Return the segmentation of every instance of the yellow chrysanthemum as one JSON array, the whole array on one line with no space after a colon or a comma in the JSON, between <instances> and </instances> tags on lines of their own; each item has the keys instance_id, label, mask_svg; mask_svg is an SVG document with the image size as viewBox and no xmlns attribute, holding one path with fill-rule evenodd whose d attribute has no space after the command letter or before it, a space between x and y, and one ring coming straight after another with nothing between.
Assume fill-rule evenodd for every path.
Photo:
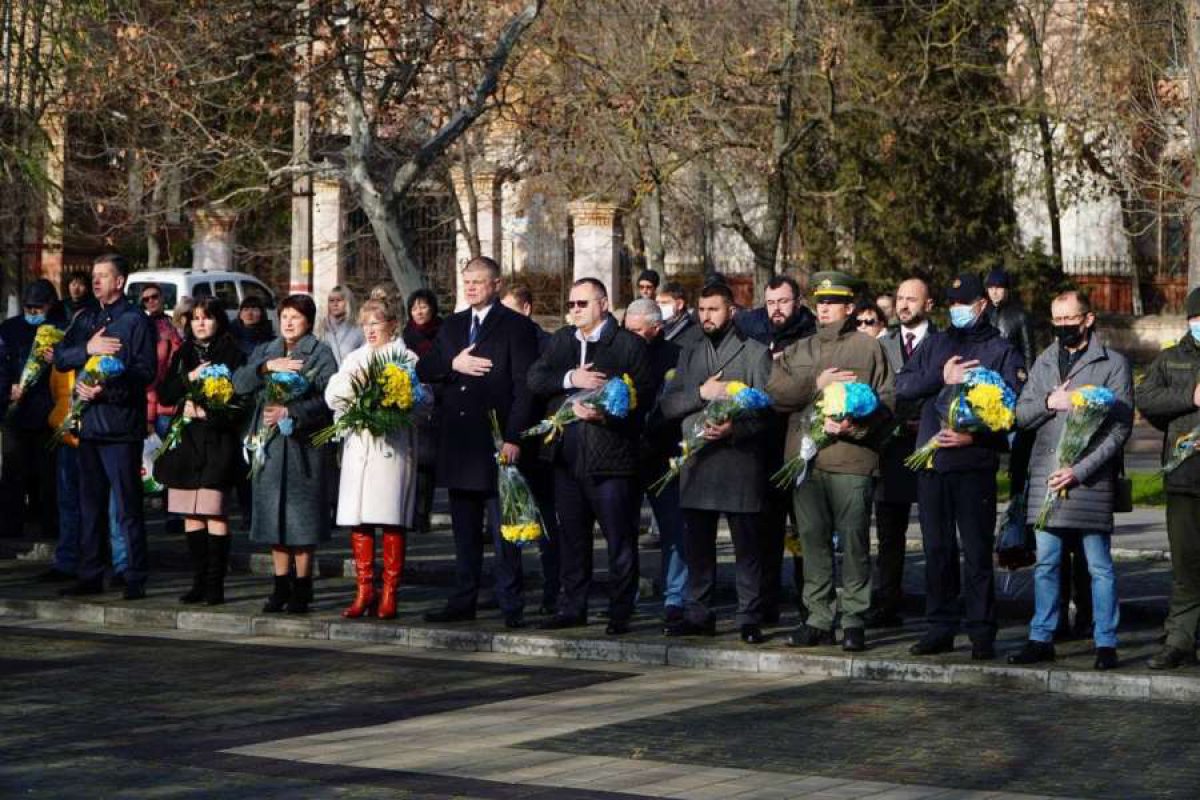
<instances>
[{"instance_id":1,"label":"yellow chrysanthemum","mask_svg":"<svg viewBox=\"0 0 1200 800\"><path fill-rule=\"evenodd\" d=\"M84 371L94 373L98 372L101 359L101 355L92 355L87 361L84 367Z\"/></svg>"},{"instance_id":2,"label":"yellow chrysanthemum","mask_svg":"<svg viewBox=\"0 0 1200 800\"><path fill-rule=\"evenodd\" d=\"M981 421L992 431L1000 431L1010 429L1015 421L1014 411L1003 404L1003 393L1000 387L990 384L978 384L969 390L967 394L968 401Z\"/></svg>"},{"instance_id":3,"label":"yellow chrysanthemum","mask_svg":"<svg viewBox=\"0 0 1200 800\"><path fill-rule=\"evenodd\" d=\"M41 351L47 347L51 347L62 341L64 337L64 333L60 330L52 325L40 325L36 332L33 347L33 351Z\"/></svg>"},{"instance_id":4,"label":"yellow chrysanthemum","mask_svg":"<svg viewBox=\"0 0 1200 800\"><path fill-rule=\"evenodd\" d=\"M820 400L822 413L826 416L835 417L846 414L846 392L845 383L835 382L826 386L822 392Z\"/></svg>"},{"instance_id":5,"label":"yellow chrysanthemum","mask_svg":"<svg viewBox=\"0 0 1200 800\"><path fill-rule=\"evenodd\" d=\"M227 404L232 398L234 393L234 388L231 381L227 379L211 377L207 378L203 381L202 391L205 398L210 402L221 405Z\"/></svg>"},{"instance_id":6,"label":"yellow chrysanthemum","mask_svg":"<svg viewBox=\"0 0 1200 800\"><path fill-rule=\"evenodd\" d=\"M727 384L726 391L727 395L732 397L744 389L749 388L747 384L739 381L731 381Z\"/></svg>"},{"instance_id":7,"label":"yellow chrysanthemum","mask_svg":"<svg viewBox=\"0 0 1200 800\"><path fill-rule=\"evenodd\" d=\"M384 368L378 380L383 390L382 406L401 409L407 409L411 407L413 402L413 397L411 381L408 371L395 364L389 363Z\"/></svg>"},{"instance_id":8,"label":"yellow chrysanthemum","mask_svg":"<svg viewBox=\"0 0 1200 800\"><path fill-rule=\"evenodd\" d=\"M627 374L622 374L622 381L628 386L630 400L629 405L629 409L632 410L637 408L637 393L632 378Z\"/></svg>"},{"instance_id":9,"label":"yellow chrysanthemum","mask_svg":"<svg viewBox=\"0 0 1200 800\"><path fill-rule=\"evenodd\" d=\"M528 542L537 541L542 535L542 530L540 525L535 522L528 522L526 523L501 525L502 538L511 543Z\"/></svg>"}]
</instances>

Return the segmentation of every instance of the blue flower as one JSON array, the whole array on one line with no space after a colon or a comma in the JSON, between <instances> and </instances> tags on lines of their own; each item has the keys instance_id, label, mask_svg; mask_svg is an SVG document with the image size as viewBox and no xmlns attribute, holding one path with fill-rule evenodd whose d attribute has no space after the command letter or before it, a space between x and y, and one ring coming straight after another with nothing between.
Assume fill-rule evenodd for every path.
<instances>
[{"instance_id":1,"label":"blue flower","mask_svg":"<svg viewBox=\"0 0 1200 800\"><path fill-rule=\"evenodd\" d=\"M1106 387L1100 386L1087 386L1081 388L1080 391L1090 406L1103 407L1107 408L1115 405L1116 399L1115 395L1111 390Z\"/></svg>"},{"instance_id":2,"label":"blue flower","mask_svg":"<svg viewBox=\"0 0 1200 800\"><path fill-rule=\"evenodd\" d=\"M626 417L630 409L630 401L629 388L621 377L616 377L608 380L603 390L601 397L602 404L606 412L611 416L619 418Z\"/></svg>"},{"instance_id":3,"label":"blue flower","mask_svg":"<svg viewBox=\"0 0 1200 800\"><path fill-rule=\"evenodd\" d=\"M97 367L99 373L107 379L119 375L123 373L125 369L124 363L119 359L110 355L105 355L100 357Z\"/></svg>"},{"instance_id":4,"label":"blue flower","mask_svg":"<svg viewBox=\"0 0 1200 800\"><path fill-rule=\"evenodd\" d=\"M759 389L750 387L738 391L734 396L734 402L738 407L749 411L765 409L769 407L771 403L770 397L766 393Z\"/></svg>"},{"instance_id":5,"label":"blue flower","mask_svg":"<svg viewBox=\"0 0 1200 800\"><path fill-rule=\"evenodd\" d=\"M845 413L852 419L862 419L868 417L878 409L878 399L871 387L867 384L859 382L850 382L845 385L846 396L845 401Z\"/></svg>"},{"instance_id":6,"label":"blue flower","mask_svg":"<svg viewBox=\"0 0 1200 800\"><path fill-rule=\"evenodd\" d=\"M232 376L228 367L223 364L211 364L201 369L199 376L200 381L212 378L232 380Z\"/></svg>"}]
</instances>

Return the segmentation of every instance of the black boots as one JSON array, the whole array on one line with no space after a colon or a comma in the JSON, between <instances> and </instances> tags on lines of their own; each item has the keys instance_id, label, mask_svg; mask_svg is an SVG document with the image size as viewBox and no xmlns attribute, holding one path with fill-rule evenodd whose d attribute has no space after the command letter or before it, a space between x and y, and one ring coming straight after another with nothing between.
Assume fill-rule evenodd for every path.
<instances>
[{"instance_id":1,"label":"black boots","mask_svg":"<svg viewBox=\"0 0 1200 800\"><path fill-rule=\"evenodd\" d=\"M300 614L307 613L312 599L312 576L296 577L293 582L291 596L286 605L286 611L290 614Z\"/></svg>"},{"instance_id":2,"label":"black boots","mask_svg":"<svg viewBox=\"0 0 1200 800\"><path fill-rule=\"evenodd\" d=\"M280 613L288 606L293 592L291 573L283 575L275 575L273 591L265 603L262 609L264 613Z\"/></svg>"},{"instance_id":3,"label":"black boots","mask_svg":"<svg viewBox=\"0 0 1200 800\"><path fill-rule=\"evenodd\" d=\"M204 597L205 604L210 606L224 604L224 584L227 571L231 540L230 535L217 535L208 535L206 570L205 574Z\"/></svg>"},{"instance_id":4,"label":"black boots","mask_svg":"<svg viewBox=\"0 0 1200 800\"><path fill-rule=\"evenodd\" d=\"M206 571L208 567L209 551L209 536L204 528L194 531L188 531L185 536L193 570L193 581L191 589L179 597L180 602L186 604L196 604L205 600L206 584Z\"/></svg>"}]
</instances>

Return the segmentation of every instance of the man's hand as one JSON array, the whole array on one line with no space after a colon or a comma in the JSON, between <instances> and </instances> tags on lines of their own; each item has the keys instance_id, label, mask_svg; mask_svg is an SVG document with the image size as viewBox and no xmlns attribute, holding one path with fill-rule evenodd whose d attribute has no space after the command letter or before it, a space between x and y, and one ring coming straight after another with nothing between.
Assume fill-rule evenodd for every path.
<instances>
[{"instance_id":1,"label":"man's hand","mask_svg":"<svg viewBox=\"0 0 1200 800\"><path fill-rule=\"evenodd\" d=\"M720 423L716 423L709 421L705 422L703 433L703 437L707 440L712 441L716 441L731 435L733 428L733 421L730 419Z\"/></svg>"},{"instance_id":2,"label":"man's hand","mask_svg":"<svg viewBox=\"0 0 1200 800\"><path fill-rule=\"evenodd\" d=\"M520 454L520 448L517 444L505 442L501 446L499 454L501 462L505 464L515 464L519 460Z\"/></svg>"},{"instance_id":3,"label":"man's hand","mask_svg":"<svg viewBox=\"0 0 1200 800\"><path fill-rule=\"evenodd\" d=\"M846 370L842 370L836 367L829 367L819 374L816 381L816 388L821 391L828 385L835 382L853 382L856 377L854 372Z\"/></svg>"},{"instance_id":4,"label":"man's hand","mask_svg":"<svg viewBox=\"0 0 1200 800\"><path fill-rule=\"evenodd\" d=\"M11 402L18 402L21 398L23 394L23 389L19 384L15 384L10 387L10 398Z\"/></svg>"},{"instance_id":5,"label":"man's hand","mask_svg":"<svg viewBox=\"0 0 1200 800\"><path fill-rule=\"evenodd\" d=\"M979 360L965 360L958 356L953 356L946 363L943 370L943 376L945 384L950 385L957 385L964 383L966 371L980 364Z\"/></svg>"},{"instance_id":6,"label":"man's hand","mask_svg":"<svg viewBox=\"0 0 1200 800\"><path fill-rule=\"evenodd\" d=\"M1067 389L1070 379L1057 386L1047 397L1046 402L1047 409L1053 411L1069 412L1071 409L1071 393Z\"/></svg>"},{"instance_id":7,"label":"man's hand","mask_svg":"<svg viewBox=\"0 0 1200 800\"><path fill-rule=\"evenodd\" d=\"M284 356L267 361L265 365L266 372L298 372L303 367L304 361L290 357Z\"/></svg>"},{"instance_id":8,"label":"man's hand","mask_svg":"<svg viewBox=\"0 0 1200 800\"><path fill-rule=\"evenodd\" d=\"M472 344L462 350L452 361L452 369L461 374L473 377L485 376L493 366L490 359L471 355L476 345Z\"/></svg>"},{"instance_id":9,"label":"man's hand","mask_svg":"<svg viewBox=\"0 0 1200 800\"><path fill-rule=\"evenodd\" d=\"M114 355L120 351L121 347L121 343L119 339L105 335L106 328L101 328L89 340L86 347L86 352L90 355Z\"/></svg>"},{"instance_id":10,"label":"man's hand","mask_svg":"<svg viewBox=\"0 0 1200 800\"><path fill-rule=\"evenodd\" d=\"M575 414L580 420L587 422L594 422L602 419L605 416L603 412L578 402L574 402L572 407Z\"/></svg>"},{"instance_id":11,"label":"man's hand","mask_svg":"<svg viewBox=\"0 0 1200 800\"><path fill-rule=\"evenodd\" d=\"M1079 484L1079 480L1073 471L1073 467L1065 467L1057 470L1050 475L1047 480L1047 485L1050 491L1055 492L1068 489Z\"/></svg>"},{"instance_id":12,"label":"man's hand","mask_svg":"<svg viewBox=\"0 0 1200 800\"><path fill-rule=\"evenodd\" d=\"M77 382L75 385L76 394L84 400L88 402L94 401L103 392L103 384L91 385L84 382Z\"/></svg>"},{"instance_id":13,"label":"man's hand","mask_svg":"<svg viewBox=\"0 0 1200 800\"><path fill-rule=\"evenodd\" d=\"M188 380L192 382L197 381L202 370L209 366L210 362L205 361L200 363L195 369L188 373Z\"/></svg>"},{"instance_id":14,"label":"man's hand","mask_svg":"<svg viewBox=\"0 0 1200 800\"><path fill-rule=\"evenodd\" d=\"M207 415L203 407L196 405L191 399L185 402L183 413L185 418L192 419L205 419Z\"/></svg>"},{"instance_id":15,"label":"man's hand","mask_svg":"<svg viewBox=\"0 0 1200 800\"><path fill-rule=\"evenodd\" d=\"M972 445L974 441L973 435L965 432L959 432L948 429L941 429L935 437L939 448L958 448Z\"/></svg>"},{"instance_id":16,"label":"man's hand","mask_svg":"<svg viewBox=\"0 0 1200 800\"><path fill-rule=\"evenodd\" d=\"M709 378L700 386L699 391L700 397L706 401L710 401L726 396L726 391L727 383L720 380L721 371Z\"/></svg>"},{"instance_id":17,"label":"man's hand","mask_svg":"<svg viewBox=\"0 0 1200 800\"><path fill-rule=\"evenodd\" d=\"M598 371L592 370L592 363L587 363L571 371L570 375L571 379L571 384L576 388L583 390L591 390L603 386L607 379L605 373Z\"/></svg>"},{"instance_id":18,"label":"man's hand","mask_svg":"<svg viewBox=\"0 0 1200 800\"><path fill-rule=\"evenodd\" d=\"M823 428L826 433L835 436L840 436L845 434L852 430L853 426L853 422L849 418L841 420L836 420L830 417L826 417L824 421Z\"/></svg>"},{"instance_id":19,"label":"man's hand","mask_svg":"<svg viewBox=\"0 0 1200 800\"><path fill-rule=\"evenodd\" d=\"M286 406L276 405L265 405L262 415L263 424L269 427L276 426L281 421L289 415Z\"/></svg>"}]
</instances>

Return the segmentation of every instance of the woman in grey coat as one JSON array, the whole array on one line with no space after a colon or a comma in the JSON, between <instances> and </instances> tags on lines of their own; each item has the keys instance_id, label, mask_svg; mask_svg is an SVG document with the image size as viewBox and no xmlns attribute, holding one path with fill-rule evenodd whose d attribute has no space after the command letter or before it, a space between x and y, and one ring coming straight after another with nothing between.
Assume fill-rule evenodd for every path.
<instances>
[{"instance_id":1,"label":"woman in grey coat","mask_svg":"<svg viewBox=\"0 0 1200 800\"><path fill-rule=\"evenodd\" d=\"M1131 432L1133 400L1131 368L1127 359L1101 342L1093 329L1095 319L1085 300L1072 291L1056 297L1052 305L1057 341L1039 355L1021 392L1016 411L1019 428L1036 432L1029 467L1027 524L1035 524L1047 489L1067 488L1069 495L1058 499L1044 530L1037 530L1037 561L1035 569L1035 613L1026 647L1009 658L1010 663L1031 663L1054 659L1053 639L1061 610L1059 599L1060 564L1064 537L1081 537L1091 578L1097 670L1116 667L1118 603L1110 549L1116 483L1124 444ZM1078 462L1066 469L1058 464L1057 446L1069 413L1071 391L1089 385L1106 387L1115 394L1116 404L1087 446Z\"/></svg>"},{"instance_id":2,"label":"woman in grey coat","mask_svg":"<svg viewBox=\"0 0 1200 800\"><path fill-rule=\"evenodd\" d=\"M252 482L253 513L250 540L271 545L274 565L274 589L263 608L265 612L305 613L312 598L312 568L315 546L330 537L330 491L333 484L333 450L328 447L313 447L310 436L333 421L323 398L328 379L338 370L331 350L311 334L317 307L307 295L291 295L279 305L280 338L259 345L234 376L237 394L254 394L259 398L252 418L254 424L279 428L266 447L263 466ZM293 372L303 374L310 383L304 395L283 405L265 403L262 392L268 372ZM294 560L295 581L289 577Z\"/></svg>"}]
</instances>

